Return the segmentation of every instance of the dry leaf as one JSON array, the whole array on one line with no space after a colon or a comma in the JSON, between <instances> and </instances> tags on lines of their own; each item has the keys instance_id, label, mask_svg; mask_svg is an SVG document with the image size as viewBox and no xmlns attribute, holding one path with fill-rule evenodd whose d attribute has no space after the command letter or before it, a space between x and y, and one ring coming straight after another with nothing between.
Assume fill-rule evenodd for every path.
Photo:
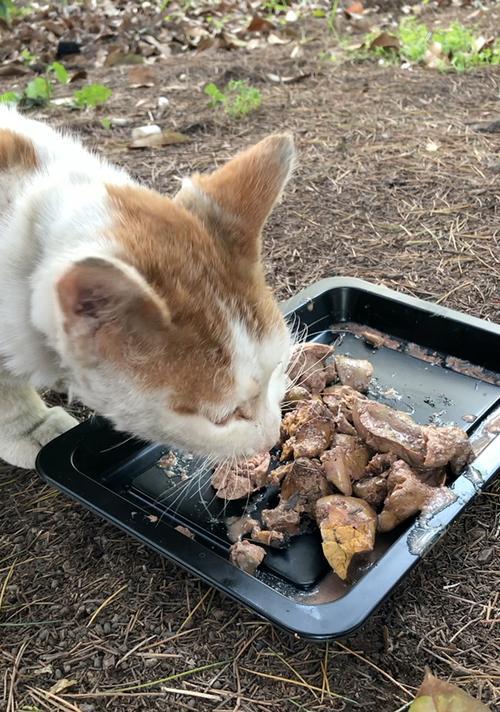
<instances>
[{"instance_id":1,"label":"dry leaf","mask_svg":"<svg viewBox=\"0 0 500 712\"><path fill-rule=\"evenodd\" d=\"M79 69L72 75L69 81L69 83L73 83L77 81L82 80L87 78L87 71L84 69Z\"/></svg>"},{"instance_id":2,"label":"dry leaf","mask_svg":"<svg viewBox=\"0 0 500 712\"><path fill-rule=\"evenodd\" d=\"M136 66L129 69L127 75L130 86L130 88L134 88L153 87L156 79L156 73L152 66L145 65L140 66Z\"/></svg>"},{"instance_id":3,"label":"dry leaf","mask_svg":"<svg viewBox=\"0 0 500 712\"><path fill-rule=\"evenodd\" d=\"M131 53L126 53L119 50L114 50L107 55L104 65L109 67L121 65L134 65L141 64L145 61L142 55Z\"/></svg>"},{"instance_id":4,"label":"dry leaf","mask_svg":"<svg viewBox=\"0 0 500 712\"><path fill-rule=\"evenodd\" d=\"M489 708L484 705L470 696L458 687L450 683L441 680L427 672L419 690L416 698L409 708L409 712L490 712Z\"/></svg>"},{"instance_id":5,"label":"dry leaf","mask_svg":"<svg viewBox=\"0 0 500 712\"><path fill-rule=\"evenodd\" d=\"M281 37L275 33L270 33L268 37L268 43L272 45L280 45L289 43L291 40L291 38L285 38Z\"/></svg>"},{"instance_id":6,"label":"dry leaf","mask_svg":"<svg viewBox=\"0 0 500 712\"><path fill-rule=\"evenodd\" d=\"M156 133L134 140L129 144L129 148L141 148L160 147L170 145L174 145L189 142L191 139L184 134L172 131L166 131L159 134Z\"/></svg>"},{"instance_id":7,"label":"dry leaf","mask_svg":"<svg viewBox=\"0 0 500 712\"><path fill-rule=\"evenodd\" d=\"M20 62L15 61L4 65L0 67L0 77L23 76L27 75L32 73L30 69Z\"/></svg>"},{"instance_id":8,"label":"dry leaf","mask_svg":"<svg viewBox=\"0 0 500 712\"><path fill-rule=\"evenodd\" d=\"M254 15L251 20L247 28L247 32L257 32L268 33L276 27L269 21L257 15Z\"/></svg>"},{"instance_id":9,"label":"dry leaf","mask_svg":"<svg viewBox=\"0 0 500 712\"><path fill-rule=\"evenodd\" d=\"M277 74L271 73L266 74L267 78L276 83L289 84L299 83L312 75L310 72L293 76L282 76Z\"/></svg>"},{"instance_id":10,"label":"dry leaf","mask_svg":"<svg viewBox=\"0 0 500 712\"><path fill-rule=\"evenodd\" d=\"M132 139L134 140L144 138L153 135L161 134L161 130L160 126L156 125L146 125L144 126L137 127L132 130Z\"/></svg>"},{"instance_id":11,"label":"dry leaf","mask_svg":"<svg viewBox=\"0 0 500 712\"><path fill-rule=\"evenodd\" d=\"M377 48L389 49L400 50L400 43L397 37L386 32L383 32L373 40L369 46L370 50Z\"/></svg>"},{"instance_id":12,"label":"dry leaf","mask_svg":"<svg viewBox=\"0 0 500 712\"><path fill-rule=\"evenodd\" d=\"M73 686L77 684L77 680L71 679L62 678L55 683L48 691L51 694L56 695Z\"/></svg>"},{"instance_id":13,"label":"dry leaf","mask_svg":"<svg viewBox=\"0 0 500 712\"><path fill-rule=\"evenodd\" d=\"M365 11L363 4L359 0L355 0L349 7L345 9L345 14L349 17L356 15L362 15Z\"/></svg>"}]
</instances>

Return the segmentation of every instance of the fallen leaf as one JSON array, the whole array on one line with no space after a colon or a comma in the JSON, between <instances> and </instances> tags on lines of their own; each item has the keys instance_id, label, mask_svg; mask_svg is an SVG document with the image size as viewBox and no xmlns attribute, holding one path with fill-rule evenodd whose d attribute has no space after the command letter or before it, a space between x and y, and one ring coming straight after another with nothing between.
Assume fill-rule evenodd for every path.
<instances>
[{"instance_id":1,"label":"fallen leaf","mask_svg":"<svg viewBox=\"0 0 500 712\"><path fill-rule=\"evenodd\" d=\"M153 87L156 79L156 73L153 67L146 65L138 65L140 66L135 66L129 69L127 75L130 87L131 88Z\"/></svg>"},{"instance_id":2,"label":"fallen leaf","mask_svg":"<svg viewBox=\"0 0 500 712\"><path fill-rule=\"evenodd\" d=\"M161 134L161 130L160 126L152 124L154 125L148 125L137 127L132 130L132 139L134 140L148 137L152 135L156 135Z\"/></svg>"},{"instance_id":3,"label":"fallen leaf","mask_svg":"<svg viewBox=\"0 0 500 712\"><path fill-rule=\"evenodd\" d=\"M442 681L427 671L424 679L418 691L416 699L409 708L409 712L489 712L489 708L484 705L470 696L458 687L448 682Z\"/></svg>"},{"instance_id":4,"label":"fallen leaf","mask_svg":"<svg viewBox=\"0 0 500 712\"><path fill-rule=\"evenodd\" d=\"M281 45L289 43L291 40L291 38L285 38L281 37L275 33L270 33L268 37L268 43L272 45Z\"/></svg>"},{"instance_id":5,"label":"fallen leaf","mask_svg":"<svg viewBox=\"0 0 500 712\"><path fill-rule=\"evenodd\" d=\"M476 54L488 49L492 48L495 42L495 37L493 36L486 38L484 36L480 36L474 40L474 47Z\"/></svg>"},{"instance_id":6,"label":"fallen leaf","mask_svg":"<svg viewBox=\"0 0 500 712\"><path fill-rule=\"evenodd\" d=\"M296 11L289 9L291 10L288 10L285 16L285 21L289 23L292 23L297 21L299 17L299 15Z\"/></svg>"},{"instance_id":7,"label":"fallen leaf","mask_svg":"<svg viewBox=\"0 0 500 712\"><path fill-rule=\"evenodd\" d=\"M77 680L71 679L62 678L56 682L48 691L51 695L56 695L73 686L77 684Z\"/></svg>"},{"instance_id":8,"label":"fallen leaf","mask_svg":"<svg viewBox=\"0 0 500 712\"><path fill-rule=\"evenodd\" d=\"M30 69L26 66L19 62L15 61L10 63L4 64L0 69L0 77L20 76L24 76L32 73Z\"/></svg>"},{"instance_id":9,"label":"fallen leaf","mask_svg":"<svg viewBox=\"0 0 500 712\"><path fill-rule=\"evenodd\" d=\"M257 15L254 15L251 20L247 28L247 32L258 32L267 33L276 28L271 22Z\"/></svg>"},{"instance_id":10,"label":"fallen leaf","mask_svg":"<svg viewBox=\"0 0 500 712\"><path fill-rule=\"evenodd\" d=\"M372 50L377 48L400 50L400 43L397 37L386 32L383 32L375 38L369 45L369 49Z\"/></svg>"},{"instance_id":11,"label":"fallen leaf","mask_svg":"<svg viewBox=\"0 0 500 712\"><path fill-rule=\"evenodd\" d=\"M119 50L115 50L110 52L106 58L104 64L109 67L121 65L134 65L141 64L145 61L142 55L131 53L126 53Z\"/></svg>"},{"instance_id":12,"label":"fallen leaf","mask_svg":"<svg viewBox=\"0 0 500 712\"><path fill-rule=\"evenodd\" d=\"M272 73L265 75L272 81L278 83L286 84L290 84L299 83L304 80L311 76L311 72L292 76L283 76Z\"/></svg>"},{"instance_id":13,"label":"fallen leaf","mask_svg":"<svg viewBox=\"0 0 500 712\"><path fill-rule=\"evenodd\" d=\"M70 78L68 83L72 83L81 80L86 79L88 75L86 70L82 69L78 69Z\"/></svg>"},{"instance_id":14,"label":"fallen leaf","mask_svg":"<svg viewBox=\"0 0 500 712\"><path fill-rule=\"evenodd\" d=\"M349 7L345 9L345 14L349 17L356 15L362 15L365 11L363 4L359 0L355 0Z\"/></svg>"},{"instance_id":15,"label":"fallen leaf","mask_svg":"<svg viewBox=\"0 0 500 712\"><path fill-rule=\"evenodd\" d=\"M165 131L160 134L156 133L134 140L129 144L129 148L141 148L160 147L170 145L182 144L190 141L191 139L184 134L173 131Z\"/></svg>"}]
</instances>

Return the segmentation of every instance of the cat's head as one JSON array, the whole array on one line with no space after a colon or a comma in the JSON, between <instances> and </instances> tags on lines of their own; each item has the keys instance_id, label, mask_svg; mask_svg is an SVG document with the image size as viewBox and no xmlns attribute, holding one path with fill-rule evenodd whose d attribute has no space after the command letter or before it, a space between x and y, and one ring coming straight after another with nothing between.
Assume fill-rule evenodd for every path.
<instances>
[{"instance_id":1,"label":"cat's head","mask_svg":"<svg viewBox=\"0 0 500 712\"><path fill-rule=\"evenodd\" d=\"M108 204L114 218L103 253L71 263L55 284L60 321L59 351L76 394L91 407L110 418L119 429L219 459L235 455L248 455L271 448L279 438L280 404L286 389L286 370L291 346L289 330L264 279L261 258L261 231L290 174L294 158L293 141L289 135L273 135L240 154L210 175L197 175L186 181L173 200L143 188L107 186Z\"/></svg>"}]
</instances>

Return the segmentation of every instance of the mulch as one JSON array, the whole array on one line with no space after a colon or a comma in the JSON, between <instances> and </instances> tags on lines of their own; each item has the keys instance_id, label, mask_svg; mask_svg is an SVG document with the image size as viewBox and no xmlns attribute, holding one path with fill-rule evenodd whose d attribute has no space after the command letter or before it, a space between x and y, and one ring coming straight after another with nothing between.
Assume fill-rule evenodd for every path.
<instances>
[{"instance_id":1,"label":"mulch","mask_svg":"<svg viewBox=\"0 0 500 712\"><path fill-rule=\"evenodd\" d=\"M434 549L362 629L343 641L326 645L304 642L280 631L103 522L42 483L36 475L2 467L0 474L0 696L9 710L153 711L188 710L364 710L390 712L404 709L418 687L426 666L494 707L500 700L498 659L500 483L481 495ZM289 45L269 45L253 52L212 50L157 59L153 86L131 89L127 66L95 67L88 74L113 88L112 99L96 113L72 112L61 106L35 112L80 134L87 143L162 192L174 193L182 175L215 167L239 149L276 130L289 129L296 137L300 162L291 183L264 232L264 252L268 279L282 299L323 277L337 275L361 277L489 320L500 321L500 133L478 131L476 125L499 117L500 67L461 74L441 74L418 67L410 70L364 61L333 62L323 58L332 36L318 30L299 56L291 58ZM262 91L262 108L238 122L209 107L202 88L210 80L222 85L230 78L245 78ZM151 122L188 135L189 143L142 150L129 150L131 128ZM445 23L471 8L428 10ZM127 124L110 130L101 125L101 117L123 117ZM498 28L499 11L492 8L482 27ZM50 697L49 689L63 679L74 683ZM165 113L158 114L158 96L170 99ZM298 80L280 84L269 73ZM1 79L0 92L13 83Z\"/></svg>"}]
</instances>

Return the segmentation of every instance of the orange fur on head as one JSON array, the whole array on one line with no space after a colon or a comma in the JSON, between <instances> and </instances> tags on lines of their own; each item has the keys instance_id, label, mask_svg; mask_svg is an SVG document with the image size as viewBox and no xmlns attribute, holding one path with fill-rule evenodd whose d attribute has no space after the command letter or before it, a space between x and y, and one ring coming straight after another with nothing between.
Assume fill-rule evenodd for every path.
<instances>
[{"instance_id":1,"label":"orange fur on head","mask_svg":"<svg viewBox=\"0 0 500 712\"><path fill-rule=\"evenodd\" d=\"M29 139L9 129L0 129L0 170L10 170L16 168L27 171L36 169L38 166L38 159L35 147Z\"/></svg>"}]
</instances>

